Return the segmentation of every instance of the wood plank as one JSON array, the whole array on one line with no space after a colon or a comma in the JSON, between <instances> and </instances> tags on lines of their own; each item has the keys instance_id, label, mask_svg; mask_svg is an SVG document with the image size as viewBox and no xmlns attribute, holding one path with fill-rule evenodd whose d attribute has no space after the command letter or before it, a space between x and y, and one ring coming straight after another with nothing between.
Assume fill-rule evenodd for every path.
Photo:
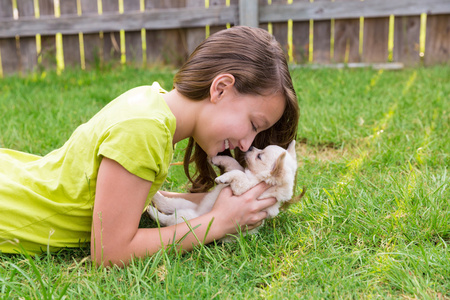
<instances>
[{"instance_id":1,"label":"wood plank","mask_svg":"<svg viewBox=\"0 0 450 300\"><path fill-rule=\"evenodd\" d=\"M389 18L365 18L364 21L363 46L362 62L388 62L388 48L389 26Z\"/></svg>"},{"instance_id":2,"label":"wood plank","mask_svg":"<svg viewBox=\"0 0 450 300\"><path fill-rule=\"evenodd\" d=\"M199 26L195 28L188 28L186 31L186 39L187 51L188 55L190 55L200 43L204 40L206 36L205 27L207 24L202 25L204 26ZM186 0L185 7L185 9L197 10L201 10L204 9L205 5L205 1L203 0Z\"/></svg>"},{"instance_id":3,"label":"wood plank","mask_svg":"<svg viewBox=\"0 0 450 300\"><path fill-rule=\"evenodd\" d=\"M331 21L314 21L314 32L313 36L314 40L313 45L313 62L318 63L330 63L330 51L331 43L330 45L331 31Z\"/></svg>"},{"instance_id":4,"label":"wood plank","mask_svg":"<svg viewBox=\"0 0 450 300\"><path fill-rule=\"evenodd\" d=\"M314 20L313 33L313 62L318 63L330 63L331 31L331 20ZM320 2L329 2L332 0L314 0L314 3L318 4Z\"/></svg>"},{"instance_id":5,"label":"wood plank","mask_svg":"<svg viewBox=\"0 0 450 300\"><path fill-rule=\"evenodd\" d=\"M340 20L335 20L334 45L334 61L337 62L347 63L360 62L361 58L359 54L359 37L360 23L359 19L344 19Z\"/></svg>"},{"instance_id":6,"label":"wood plank","mask_svg":"<svg viewBox=\"0 0 450 300\"><path fill-rule=\"evenodd\" d=\"M79 38L78 34L71 34L67 35L63 35L63 45L64 61L66 66L75 67L79 68L81 66L80 61L80 51ZM60 0L60 5L61 19L66 15L77 15L77 0Z\"/></svg>"},{"instance_id":7,"label":"wood plank","mask_svg":"<svg viewBox=\"0 0 450 300\"><path fill-rule=\"evenodd\" d=\"M43 16L39 19L24 19L16 21L6 19L0 21L0 38L18 35L23 36L32 36L39 33L43 35L53 35L57 33L68 34L75 34L79 32L88 33L93 33L102 31L107 32L117 32L123 29L127 31L138 30L142 28L157 30L160 29L171 29L203 27L207 25L224 25L228 23L235 23L237 12L237 6L232 6L228 7L222 6L210 7L209 9L192 7L179 9L158 9L142 12L128 12L120 15L117 11L110 12L111 5L118 0L103 0L103 4L104 14L100 16L93 14L78 16L74 15L66 16L63 18L45 17ZM41 0L47 2L51 0Z\"/></svg>"},{"instance_id":8,"label":"wood plank","mask_svg":"<svg viewBox=\"0 0 450 300\"><path fill-rule=\"evenodd\" d=\"M350 0L346 0L341 2L319 2L307 3L294 1L291 5L285 4L274 4L261 6L259 10L260 20L261 23L274 22L281 22L290 19L297 21L303 21L311 19L317 20L342 19L347 19L363 17L371 17L369 18L388 16L392 14L399 16L403 16L418 15L425 12L429 14L446 14L450 13L450 2L447 0L394 0L358 1Z\"/></svg>"},{"instance_id":9,"label":"wood plank","mask_svg":"<svg viewBox=\"0 0 450 300\"><path fill-rule=\"evenodd\" d=\"M257 27L258 27L259 23L258 12L258 0L249 0L245 1L240 1L239 4L239 24L244 26Z\"/></svg>"},{"instance_id":10,"label":"wood plank","mask_svg":"<svg viewBox=\"0 0 450 300\"><path fill-rule=\"evenodd\" d=\"M55 35L41 35L41 53L38 53L38 55L41 59L41 66L45 69L56 69L56 42ZM54 0L39 0L40 18L54 20L58 20L54 16ZM31 19L38 22L40 19ZM55 27L56 35L58 27ZM38 34L39 32L34 33Z\"/></svg>"},{"instance_id":11,"label":"wood plank","mask_svg":"<svg viewBox=\"0 0 450 300\"><path fill-rule=\"evenodd\" d=\"M9 38L0 38L0 47L1 59L2 69L4 74L10 74L15 73L20 71L19 66L20 61L20 57L16 47L16 40L14 36ZM12 2L10 1L0 1L0 18L4 18L6 20L13 19L13 15Z\"/></svg>"},{"instance_id":12,"label":"wood plank","mask_svg":"<svg viewBox=\"0 0 450 300\"><path fill-rule=\"evenodd\" d=\"M287 19L284 19L284 20L272 23L272 33L276 40L278 41L282 48L285 54L287 60L288 58L288 53L289 49L288 40L288 26ZM280 5L283 5L287 3L287 0L272 0L272 4L268 6ZM259 23L267 23L265 22L261 22L261 18ZM260 13L260 19L261 17L261 11Z\"/></svg>"},{"instance_id":13,"label":"wood plank","mask_svg":"<svg viewBox=\"0 0 450 300\"><path fill-rule=\"evenodd\" d=\"M304 63L308 63L309 59L309 46L310 42L309 37L310 25L309 21L302 21L300 22L293 22L293 54L294 62L302 64Z\"/></svg>"},{"instance_id":14,"label":"wood plank","mask_svg":"<svg viewBox=\"0 0 450 300\"><path fill-rule=\"evenodd\" d=\"M20 65L23 72L27 72L35 70L37 63L36 39L33 35L33 37L20 37ZM34 17L35 14L34 9L34 5L32 1L17 1L18 8L19 18Z\"/></svg>"},{"instance_id":15,"label":"wood plank","mask_svg":"<svg viewBox=\"0 0 450 300\"><path fill-rule=\"evenodd\" d=\"M221 25L213 26L215 25L210 26L210 35L227 28L226 25L228 24L219 24ZM226 6L226 0L210 0L210 7L221 6L223 7ZM234 5L237 7L239 4L239 0L230 0L230 5ZM234 23L230 23L231 26L236 24L234 24Z\"/></svg>"},{"instance_id":16,"label":"wood plank","mask_svg":"<svg viewBox=\"0 0 450 300\"><path fill-rule=\"evenodd\" d=\"M127 63L137 66L142 66L142 43L141 30L136 31L129 31L125 32L126 50L126 57ZM124 12L140 12L140 0L125 0L124 3Z\"/></svg>"},{"instance_id":17,"label":"wood plank","mask_svg":"<svg viewBox=\"0 0 450 300\"><path fill-rule=\"evenodd\" d=\"M120 48L120 29L126 29L122 27L124 19L122 21L116 24L116 26L104 29L103 28L104 34L103 44L104 50L103 56L106 63L110 64L115 64L119 62L121 53ZM123 17L123 14L119 14L119 5L118 0L102 0L103 8L103 16L97 16L97 18L101 18L105 16L112 15Z\"/></svg>"},{"instance_id":18,"label":"wood plank","mask_svg":"<svg viewBox=\"0 0 450 300\"><path fill-rule=\"evenodd\" d=\"M348 63L360 62L361 58L359 54L359 41L360 23L359 18L353 19L335 19L334 24L334 53L333 62ZM334 0L340 3L347 1L348 0ZM359 0L353 0L356 1L361 1Z\"/></svg>"},{"instance_id":19,"label":"wood plank","mask_svg":"<svg viewBox=\"0 0 450 300\"><path fill-rule=\"evenodd\" d=\"M293 21L293 35L292 39L293 45L293 57L294 63L305 64L303 63L308 63L309 59L310 34L310 21L308 20L306 21ZM309 4L309 0L298 0L293 3L295 3L300 1Z\"/></svg>"},{"instance_id":20,"label":"wood plank","mask_svg":"<svg viewBox=\"0 0 450 300\"><path fill-rule=\"evenodd\" d=\"M86 69L99 68L102 66L103 60L103 39L99 33L83 33L83 39L85 58ZM80 0L82 15L98 15L97 1L89 0Z\"/></svg>"},{"instance_id":21,"label":"wood plank","mask_svg":"<svg viewBox=\"0 0 450 300\"><path fill-rule=\"evenodd\" d=\"M259 23L258 27L263 29L269 31L269 30L268 26L269 27L268 23L263 23L259 21ZM262 5L266 5L268 4L268 0L259 0L258 3L258 17L259 15L259 7L264 6ZM259 20L259 17L258 18Z\"/></svg>"},{"instance_id":22,"label":"wood plank","mask_svg":"<svg viewBox=\"0 0 450 300\"><path fill-rule=\"evenodd\" d=\"M146 34L147 44L147 56L148 64L152 65L157 64L169 64L179 66L186 60L188 53L188 48L186 38L186 30L182 28L176 28L178 29L147 30ZM178 10L182 11L186 5L186 1L168 0L159 0L155 1L150 1L146 2L146 12L152 13L156 11L171 10Z\"/></svg>"},{"instance_id":23,"label":"wood plank","mask_svg":"<svg viewBox=\"0 0 450 300\"><path fill-rule=\"evenodd\" d=\"M424 58L425 65L432 65L437 64L450 63L450 15L427 15L427 23L426 38Z\"/></svg>"},{"instance_id":24,"label":"wood plank","mask_svg":"<svg viewBox=\"0 0 450 300\"><path fill-rule=\"evenodd\" d=\"M304 68L309 69L321 69L325 68L336 69L350 69L367 68L371 68L375 70L381 70L379 69L388 70L399 70L404 68L404 64L396 62L378 63L364 63L358 62L360 63L342 63L320 64L315 64L295 65L291 67L294 69Z\"/></svg>"},{"instance_id":25,"label":"wood plank","mask_svg":"<svg viewBox=\"0 0 450 300\"><path fill-rule=\"evenodd\" d=\"M164 34L159 30L153 30L149 29L151 30L146 30L146 43L147 65L158 65L162 63L161 43L163 39L159 37ZM164 7L160 0L154 1L145 1L145 13L160 8Z\"/></svg>"},{"instance_id":26,"label":"wood plank","mask_svg":"<svg viewBox=\"0 0 450 300\"><path fill-rule=\"evenodd\" d=\"M414 66L420 64L420 16L413 17L409 16L405 16L403 17L396 17L394 23L394 37L393 60L397 62L401 62L408 66Z\"/></svg>"}]
</instances>

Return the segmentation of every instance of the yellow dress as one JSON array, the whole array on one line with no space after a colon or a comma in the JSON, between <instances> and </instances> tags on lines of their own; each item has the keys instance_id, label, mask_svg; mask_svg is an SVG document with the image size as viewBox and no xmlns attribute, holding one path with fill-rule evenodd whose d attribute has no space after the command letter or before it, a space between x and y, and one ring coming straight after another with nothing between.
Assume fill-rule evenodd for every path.
<instances>
[{"instance_id":1,"label":"yellow dress","mask_svg":"<svg viewBox=\"0 0 450 300\"><path fill-rule=\"evenodd\" d=\"M4 253L16 253L24 249L31 254L57 250L66 247L78 247L90 242L92 215L95 196L97 174L102 157L107 157L116 161L130 172L153 183L147 200L147 204L165 180L173 152L173 139L176 123L175 118L160 93L164 93L158 83L152 85L135 88L123 94L108 104L88 122L78 127L67 142L60 148L43 157L7 149L0 149L0 251Z\"/></svg>"}]
</instances>

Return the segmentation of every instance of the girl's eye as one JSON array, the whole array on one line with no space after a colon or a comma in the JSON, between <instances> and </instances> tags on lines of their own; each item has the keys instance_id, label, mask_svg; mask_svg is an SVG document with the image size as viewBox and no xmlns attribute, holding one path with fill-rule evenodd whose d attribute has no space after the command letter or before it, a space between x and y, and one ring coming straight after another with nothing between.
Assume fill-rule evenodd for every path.
<instances>
[{"instance_id":1,"label":"girl's eye","mask_svg":"<svg viewBox=\"0 0 450 300\"><path fill-rule=\"evenodd\" d=\"M252 127L253 131L257 132L257 129L253 122L251 122Z\"/></svg>"}]
</instances>

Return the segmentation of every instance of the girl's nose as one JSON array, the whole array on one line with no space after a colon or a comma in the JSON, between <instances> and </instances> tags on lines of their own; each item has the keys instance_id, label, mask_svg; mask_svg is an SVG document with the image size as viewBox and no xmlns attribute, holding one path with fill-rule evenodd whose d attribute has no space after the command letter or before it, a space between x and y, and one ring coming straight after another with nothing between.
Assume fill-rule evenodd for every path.
<instances>
[{"instance_id":1,"label":"girl's nose","mask_svg":"<svg viewBox=\"0 0 450 300\"><path fill-rule=\"evenodd\" d=\"M252 145L253 141L256 136L256 134L255 134L240 140L239 143L239 147L241 151L246 152L249 150Z\"/></svg>"}]
</instances>

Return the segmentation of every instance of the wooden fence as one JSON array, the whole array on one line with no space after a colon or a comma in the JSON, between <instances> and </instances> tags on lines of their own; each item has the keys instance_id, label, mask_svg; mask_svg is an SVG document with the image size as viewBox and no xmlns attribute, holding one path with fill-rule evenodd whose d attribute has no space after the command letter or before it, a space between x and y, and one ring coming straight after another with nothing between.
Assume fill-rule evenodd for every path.
<instances>
[{"instance_id":1,"label":"wooden fence","mask_svg":"<svg viewBox=\"0 0 450 300\"><path fill-rule=\"evenodd\" d=\"M291 63L315 63L319 64L338 63L375 63L396 62L408 65L448 63L450 58L450 0L258 0L0 0L0 75L27 72L40 67L63 69L67 66L89 68L117 62L140 65L165 64L180 65L194 48L207 36L219 30L238 24L257 26L268 29L283 46Z\"/></svg>"}]
</instances>

